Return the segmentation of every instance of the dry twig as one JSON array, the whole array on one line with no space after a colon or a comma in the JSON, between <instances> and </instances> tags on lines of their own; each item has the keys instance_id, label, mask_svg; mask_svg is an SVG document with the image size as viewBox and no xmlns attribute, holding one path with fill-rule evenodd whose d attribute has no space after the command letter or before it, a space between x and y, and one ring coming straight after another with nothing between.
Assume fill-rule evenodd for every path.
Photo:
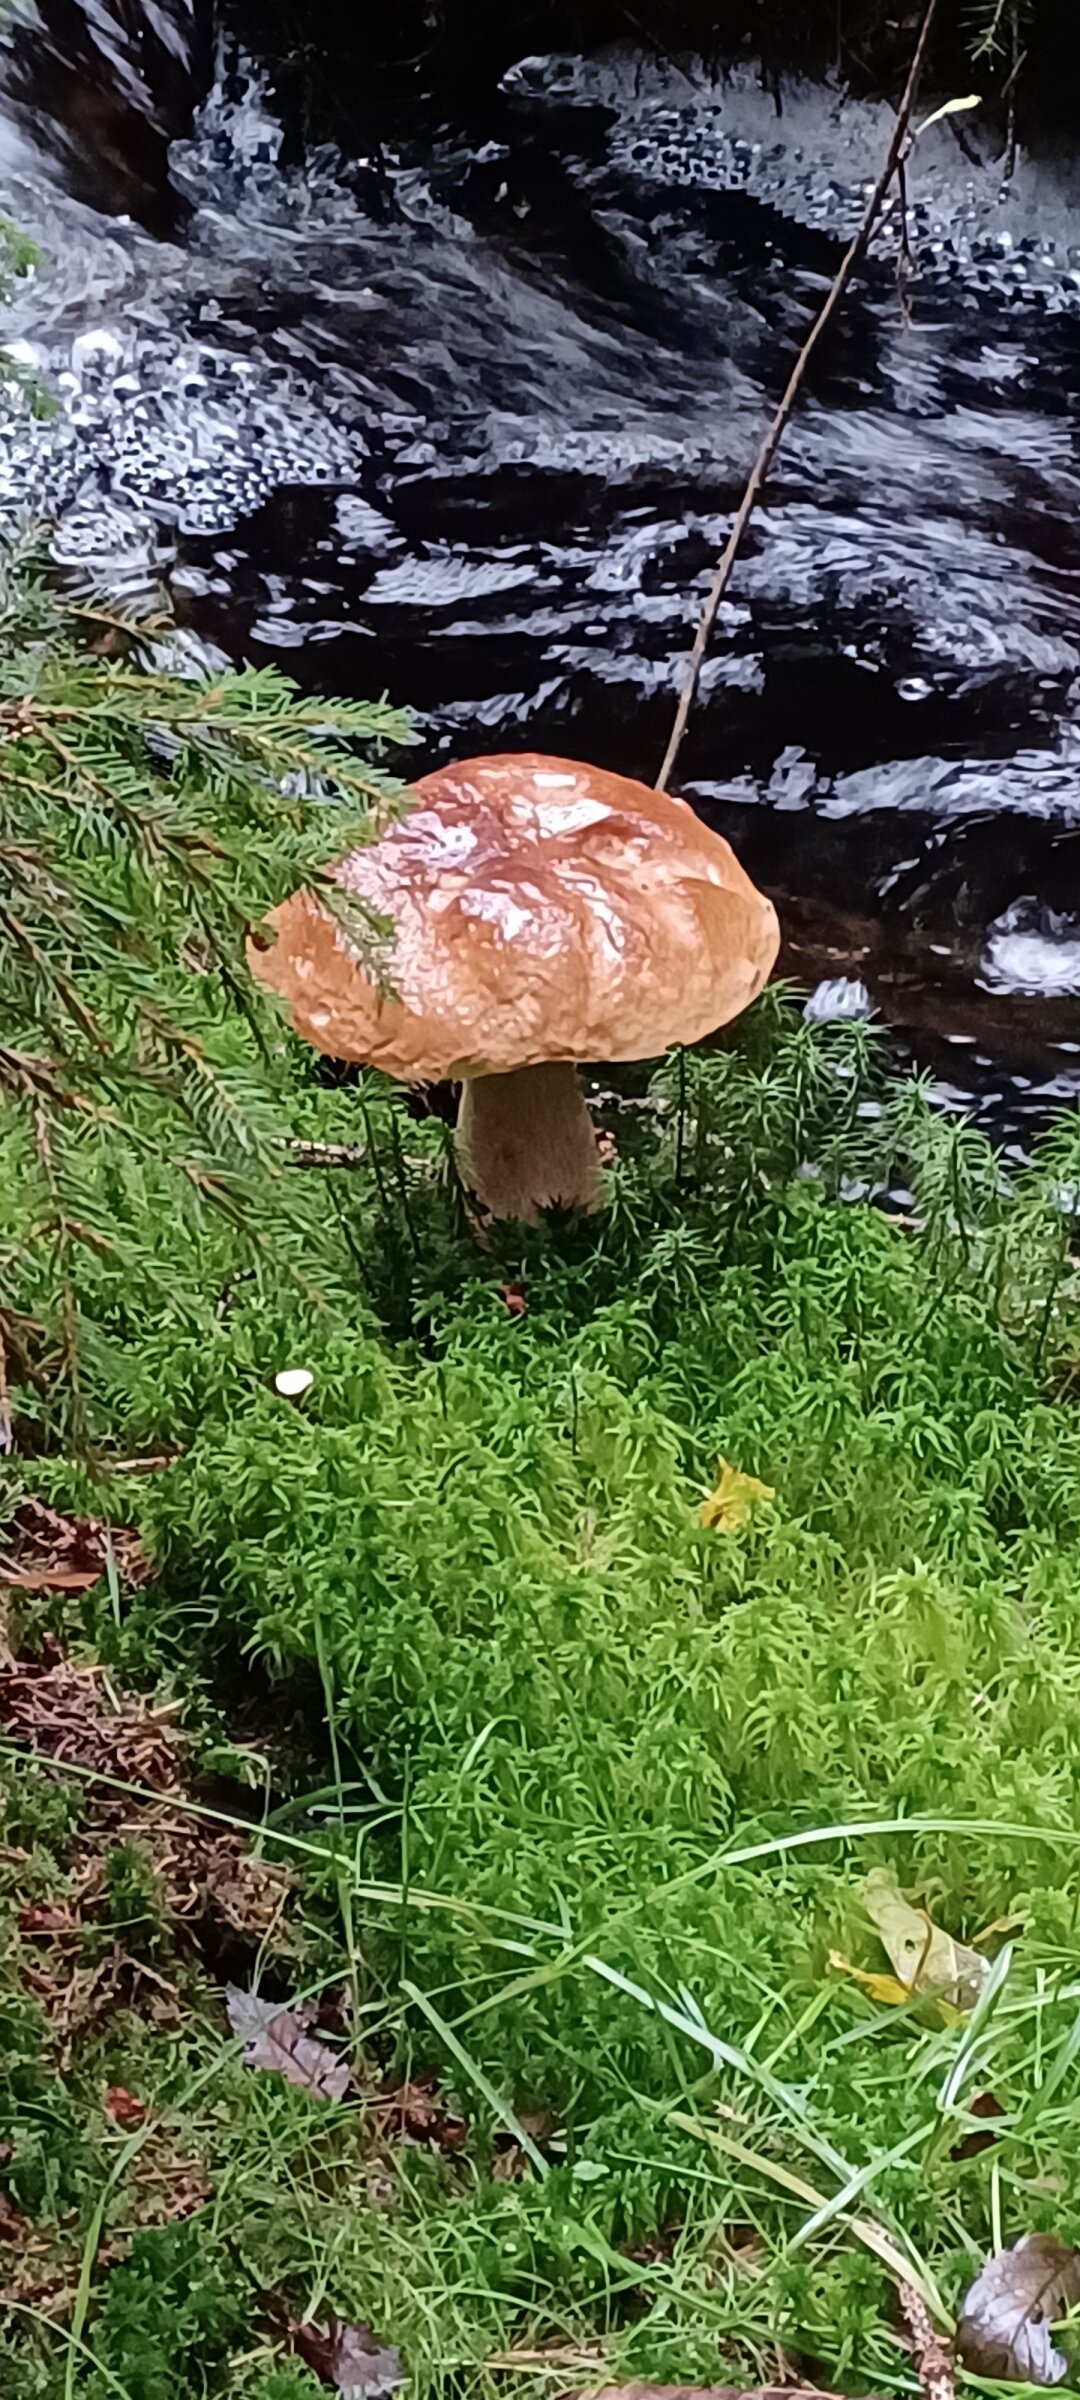
<instances>
[{"instance_id":1,"label":"dry twig","mask_svg":"<svg viewBox=\"0 0 1080 2400\"><path fill-rule=\"evenodd\" d=\"M290 1146L291 1161L294 1165L304 1168L358 1168L371 1164L370 1150L364 1145L320 1141L296 1140Z\"/></svg>"},{"instance_id":2,"label":"dry twig","mask_svg":"<svg viewBox=\"0 0 1080 2400\"><path fill-rule=\"evenodd\" d=\"M744 534L795 405L811 357L844 296L865 251L893 179L904 156L909 125L937 1L928 0L885 161L869 199L859 228L847 249L821 309L796 360L781 399L758 452L703 606L667 747L655 788L667 789L687 727L716 615L731 576Z\"/></svg>"}]
</instances>

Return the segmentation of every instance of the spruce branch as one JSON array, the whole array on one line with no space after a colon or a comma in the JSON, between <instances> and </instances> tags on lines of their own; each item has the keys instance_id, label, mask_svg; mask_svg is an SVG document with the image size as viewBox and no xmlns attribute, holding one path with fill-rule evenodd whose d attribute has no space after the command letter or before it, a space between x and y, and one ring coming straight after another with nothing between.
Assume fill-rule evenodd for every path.
<instances>
[{"instance_id":1,"label":"spruce branch","mask_svg":"<svg viewBox=\"0 0 1080 2400\"><path fill-rule=\"evenodd\" d=\"M279 1175L289 1152L279 1025L246 971L244 941L270 905L366 835L375 816L397 805L400 786L382 763L382 753L411 739L407 722L386 704L305 696L274 668L182 680L138 663L138 628L128 658L105 660L86 649L87 612L66 607L25 557L0 560L0 1158L8 1167L9 1206L0 1215L5 1250L2 1434L24 1362L11 1328L24 1321L45 1326L45 1346L78 1416L81 1260L119 1257L111 1197L118 1177L143 1178L148 1212L145 1243L125 1238L124 1262L148 1287L169 1272L160 1233L172 1210L212 1212L260 1257L290 1220L295 1179Z\"/></svg>"}]
</instances>

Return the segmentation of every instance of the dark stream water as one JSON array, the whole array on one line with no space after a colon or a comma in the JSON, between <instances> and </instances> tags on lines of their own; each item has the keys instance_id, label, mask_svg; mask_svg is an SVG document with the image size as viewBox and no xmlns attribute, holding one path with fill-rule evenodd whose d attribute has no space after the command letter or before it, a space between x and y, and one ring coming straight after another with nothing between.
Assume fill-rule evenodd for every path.
<instances>
[{"instance_id":1,"label":"dark stream water","mask_svg":"<svg viewBox=\"0 0 1080 2400\"><path fill-rule=\"evenodd\" d=\"M886 146L888 112L808 87L764 92L746 67L726 81L641 59L525 62L469 126L432 124L364 159L322 149L295 163L251 65L181 0L59 0L36 29L9 33L0 153L0 206L38 239L43 262L9 307L7 341L61 400L53 420L36 422L12 390L0 437L0 505L53 517L56 554L75 576L134 599L168 595L187 645L281 663L304 684L390 695L420 712L420 759L510 746L565 750L653 778L700 592L766 419ZM899 290L892 224L812 379L730 593L681 765L681 785L778 900L789 969L811 987L859 983L949 1097L970 1097L999 1137L1022 1142L1050 1102L1080 1094L1080 176L1062 159L1019 160L1009 184L977 119L963 149L947 123L921 140L910 179L915 275Z\"/></svg>"}]
</instances>

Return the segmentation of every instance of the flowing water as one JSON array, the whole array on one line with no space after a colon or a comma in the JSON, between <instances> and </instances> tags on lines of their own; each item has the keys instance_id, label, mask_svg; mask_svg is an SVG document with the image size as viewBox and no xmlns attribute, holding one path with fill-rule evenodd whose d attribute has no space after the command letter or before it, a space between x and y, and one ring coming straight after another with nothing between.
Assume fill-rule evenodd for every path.
<instances>
[{"instance_id":1,"label":"flowing water","mask_svg":"<svg viewBox=\"0 0 1080 2400\"><path fill-rule=\"evenodd\" d=\"M43 0L43 20L8 34L0 206L39 242L41 260L8 309L8 349L60 402L44 422L11 389L0 435L0 507L49 515L65 570L132 602L167 597L191 653L277 661L310 686L390 695L419 713L422 763L497 747L565 750L653 778L700 595L764 425L886 149L889 113L818 88L763 88L748 67L715 82L694 62L525 60L466 125L411 123L367 157L297 149L274 118L256 69L184 0ZM817 992L817 1009L874 1006L933 1075L945 1103L972 1101L1001 1140L1021 1147L1050 1102L1080 1094L1080 178L1062 158L995 160L990 135L943 121L920 140L909 178L910 271L902 266L895 210L813 373L724 607L678 780L779 902L789 970Z\"/></svg>"}]
</instances>

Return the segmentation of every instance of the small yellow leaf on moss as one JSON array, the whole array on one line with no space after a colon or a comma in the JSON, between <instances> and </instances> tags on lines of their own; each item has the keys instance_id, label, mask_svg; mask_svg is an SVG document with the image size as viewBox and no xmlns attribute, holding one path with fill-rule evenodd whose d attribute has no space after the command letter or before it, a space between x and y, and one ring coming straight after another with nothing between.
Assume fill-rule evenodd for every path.
<instances>
[{"instance_id":1,"label":"small yellow leaf on moss","mask_svg":"<svg viewBox=\"0 0 1080 2400\"><path fill-rule=\"evenodd\" d=\"M961 2021L962 2013L939 1995L922 1995L917 1987L907 1986L891 1975L861 1970L836 1951L829 1950L829 1965L853 1980L879 2005L893 2007L904 2006L914 2001L919 2003L918 2014L922 2022L930 2021L945 2027Z\"/></svg>"},{"instance_id":2,"label":"small yellow leaf on moss","mask_svg":"<svg viewBox=\"0 0 1080 2400\"><path fill-rule=\"evenodd\" d=\"M863 1971L835 1950L829 1950L829 1965L853 1980L873 1999L883 2005L896 2006L905 2005L912 1997L911 1990L894 1977L886 1974Z\"/></svg>"},{"instance_id":3,"label":"small yellow leaf on moss","mask_svg":"<svg viewBox=\"0 0 1080 2400\"><path fill-rule=\"evenodd\" d=\"M752 1476L745 1475L721 1458L718 1462L718 1479L714 1490L703 1500L700 1510L700 1523L705 1527L726 1532L736 1530L745 1522L753 1507L759 1501L772 1499L775 1495L773 1489Z\"/></svg>"}]
</instances>

